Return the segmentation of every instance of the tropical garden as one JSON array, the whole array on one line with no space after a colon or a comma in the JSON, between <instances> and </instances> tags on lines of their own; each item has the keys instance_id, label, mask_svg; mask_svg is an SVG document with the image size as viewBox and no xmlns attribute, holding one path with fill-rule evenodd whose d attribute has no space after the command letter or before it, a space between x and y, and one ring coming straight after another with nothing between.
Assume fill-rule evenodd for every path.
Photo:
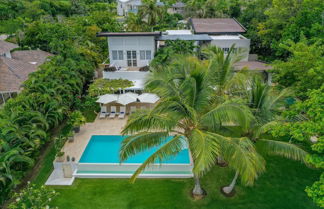
<instances>
[{"instance_id":1,"label":"tropical garden","mask_svg":"<svg viewBox=\"0 0 324 209\"><path fill-rule=\"evenodd\" d=\"M0 205L10 208L208 208L313 208L324 207L323 141L324 119L324 49L323 45L324 29L322 18L324 2L319 0L254 0L250 1L230 0L186 0L186 11L183 15L167 13L167 7L176 1L164 1L165 6L158 6L154 0L145 0L138 13L129 15L122 24L116 14L116 2L101 0L0 0L0 33L9 35L7 41L18 43L21 49L41 49L55 54L24 82L22 92L15 98L8 101L0 110ZM186 27L180 22L190 17L236 17L247 29L245 36L251 39L251 53L257 53L261 59L272 63L272 72L275 85L269 85L257 74L251 74L246 69L234 74L233 65L240 60L239 54L232 49L227 55L215 47L205 47L196 51L190 42L170 42L155 55L151 76L146 84L146 89L161 96L161 101L153 110L140 111L130 117L122 134L133 135L124 141L120 154L122 160L150 147L161 145L160 149L147 159L130 180L122 179L79 179L70 187L42 187L51 171L54 158L59 155L61 146L73 132L73 127L93 119L93 110L98 108L93 97L102 91L111 93L118 85L129 86L128 81L96 81L91 85L95 68L107 58L107 40L96 37L96 33L102 31L153 31ZM167 179L136 179L139 173L152 163L177 154L185 144L190 148L194 162L194 178L181 180ZM169 135L175 136L172 140L166 140Z\"/></svg>"}]
</instances>

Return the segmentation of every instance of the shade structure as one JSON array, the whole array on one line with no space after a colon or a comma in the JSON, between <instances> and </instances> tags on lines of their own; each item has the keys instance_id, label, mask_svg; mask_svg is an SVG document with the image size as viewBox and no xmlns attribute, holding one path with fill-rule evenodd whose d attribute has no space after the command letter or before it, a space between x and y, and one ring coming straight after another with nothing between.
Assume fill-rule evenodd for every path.
<instances>
[{"instance_id":1,"label":"shade structure","mask_svg":"<svg viewBox=\"0 0 324 209\"><path fill-rule=\"evenodd\" d=\"M139 94L138 98L140 102L145 103L149 103L153 104L157 102L157 101L161 98L156 95L157 94L148 93L144 93L140 95Z\"/></svg>"},{"instance_id":2,"label":"shade structure","mask_svg":"<svg viewBox=\"0 0 324 209\"><path fill-rule=\"evenodd\" d=\"M114 94L106 94L101 96L100 96L98 100L96 101L97 103L106 104L116 101L117 101L118 97L118 95Z\"/></svg>"},{"instance_id":3,"label":"shade structure","mask_svg":"<svg viewBox=\"0 0 324 209\"><path fill-rule=\"evenodd\" d=\"M127 93L118 95L118 98L116 102L123 105L128 105L126 104L132 103L137 101L138 94L130 92Z\"/></svg>"}]
</instances>

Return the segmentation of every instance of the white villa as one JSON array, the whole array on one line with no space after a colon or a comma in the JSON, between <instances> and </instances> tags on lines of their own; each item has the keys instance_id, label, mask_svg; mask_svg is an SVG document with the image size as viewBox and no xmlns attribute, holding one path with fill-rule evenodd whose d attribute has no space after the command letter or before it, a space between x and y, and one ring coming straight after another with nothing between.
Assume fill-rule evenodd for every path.
<instances>
[{"instance_id":1,"label":"white villa","mask_svg":"<svg viewBox=\"0 0 324 209\"><path fill-rule=\"evenodd\" d=\"M120 16L127 16L128 13L137 13L139 8L142 4L142 1L140 0L117 0L117 14ZM158 6L164 6L164 3L158 0L157 3Z\"/></svg>"},{"instance_id":2,"label":"white villa","mask_svg":"<svg viewBox=\"0 0 324 209\"><path fill-rule=\"evenodd\" d=\"M236 66L239 70L245 67L251 70L265 74L265 79L271 82L271 77L267 71L270 67L255 59L251 59L250 53L250 40L242 35L246 30L237 20L230 18L210 18L204 19L194 18L189 21L190 25L190 30L168 30L164 32L101 32L96 35L99 37L107 37L109 50L109 65L114 67L118 70L115 72L104 72L102 77L109 79L113 79L116 77L127 79L131 78L122 72L131 71L134 75L130 76L136 78L142 77L144 79L145 76L139 71L141 67L149 66L151 60L152 60L157 49L164 46L166 40L175 40L194 41L195 45L199 46L209 44L217 46L222 49L225 53L229 51L230 48L234 43L236 48L242 52L242 61ZM137 79L136 83L141 85L134 86L134 90L139 90L143 88L143 82L141 82ZM118 76L115 74L121 74Z\"/></svg>"}]
</instances>

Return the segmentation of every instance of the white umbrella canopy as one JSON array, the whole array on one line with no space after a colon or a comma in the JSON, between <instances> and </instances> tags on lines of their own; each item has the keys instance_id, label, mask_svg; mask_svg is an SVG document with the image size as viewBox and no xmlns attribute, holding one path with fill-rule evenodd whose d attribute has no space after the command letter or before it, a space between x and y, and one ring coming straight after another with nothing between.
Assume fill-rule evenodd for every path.
<instances>
[{"instance_id":1,"label":"white umbrella canopy","mask_svg":"<svg viewBox=\"0 0 324 209\"><path fill-rule=\"evenodd\" d=\"M104 104L110 103L116 101L117 101L118 97L118 95L112 94L106 94L99 97L99 99L95 102L99 103Z\"/></svg>"},{"instance_id":2,"label":"white umbrella canopy","mask_svg":"<svg viewBox=\"0 0 324 209\"><path fill-rule=\"evenodd\" d=\"M157 94L148 93L144 93L140 95L139 94L138 98L140 102L145 103L151 103L153 104L157 102L157 101L161 98L156 95Z\"/></svg>"},{"instance_id":3,"label":"white umbrella canopy","mask_svg":"<svg viewBox=\"0 0 324 209\"><path fill-rule=\"evenodd\" d=\"M137 100L138 94L130 92L123 94L121 94L119 95L117 100L116 102L123 105L126 105L130 103L138 101Z\"/></svg>"}]
</instances>

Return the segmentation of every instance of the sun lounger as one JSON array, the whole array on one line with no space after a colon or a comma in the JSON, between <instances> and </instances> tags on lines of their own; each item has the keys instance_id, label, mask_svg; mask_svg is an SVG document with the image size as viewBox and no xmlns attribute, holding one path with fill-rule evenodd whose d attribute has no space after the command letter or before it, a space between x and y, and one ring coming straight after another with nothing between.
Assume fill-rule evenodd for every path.
<instances>
[{"instance_id":1,"label":"sun lounger","mask_svg":"<svg viewBox=\"0 0 324 209\"><path fill-rule=\"evenodd\" d=\"M121 119L125 118L125 116L126 108L123 106L120 107L120 112L118 118Z\"/></svg>"},{"instance_id":2,"label":"sun lounger","mask_svg":"<svg viewBox=\"0 0 324 209\"><path fill-rule=\"evenodd\" d=\"M115 118L116 114L116 106L111 106L111 110L110 113L109 118Z\"/></svg>"},{"instance_id":3,"label":"sun lounger","mask_svg":"<svg viewBox=\"0 0 324 209\"><path fill-rule=\"evenodd\" d=\"M107 115L107 107L105 106L101 106L101 110L99 116L100 119L102 119L106 117Z\"/></svg>"},{"instance_id":4,"label":"sun lounger","mask_svg":"<svg viewBox=\"0 0 324 209\"><path fill-rule=\"evenodd\" d=\"M136 106L130 106L130 114L134 113L136 110Z\"/></svg>"}]
</instances>

